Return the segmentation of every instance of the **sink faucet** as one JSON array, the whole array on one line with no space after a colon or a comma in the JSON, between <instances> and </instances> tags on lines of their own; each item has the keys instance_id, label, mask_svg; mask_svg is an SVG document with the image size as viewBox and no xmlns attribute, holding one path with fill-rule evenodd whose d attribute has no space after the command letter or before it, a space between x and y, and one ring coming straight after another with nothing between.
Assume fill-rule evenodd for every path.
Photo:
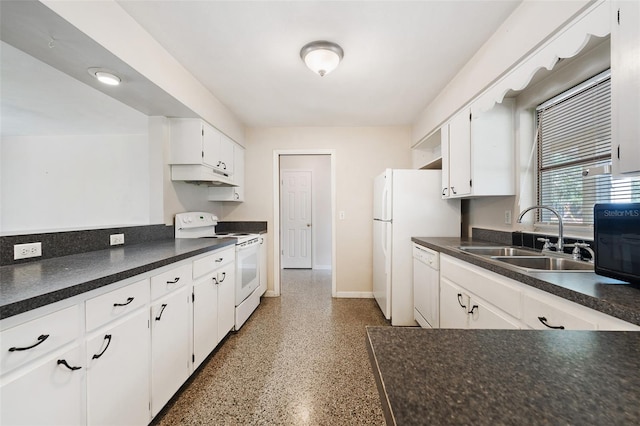
<instances>
[{"instance_id":1,"label":"sink faucet","mask_svg":"<svg viewBox=\"0 0 640 426\"><path fill-rule=\"evenodd\" d=\"M517 223L521 223L522 219L525 214L531 210L540 209L544 209L549 211L553 213L558 219L558 239L555 245L557 251L562 253L564 248L563 235L563 221L561 215L554 209L550 207L542 205L536 205L527 208L521 212L517 220Z\"/></svg>"}]
</instances>

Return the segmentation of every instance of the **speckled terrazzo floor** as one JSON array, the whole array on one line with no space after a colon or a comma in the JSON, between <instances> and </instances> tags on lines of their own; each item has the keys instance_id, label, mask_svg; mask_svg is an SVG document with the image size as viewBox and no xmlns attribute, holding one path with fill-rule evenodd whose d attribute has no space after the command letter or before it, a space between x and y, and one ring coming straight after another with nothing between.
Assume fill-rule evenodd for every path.
<instances>
[{"instance_id":1,"label":"speckled terrazzo floor","mask_svg":"<svg viewBox=\"0 0 640 426\"><path fill-rule=\"evenodd\" d=\"M260 306L239 332L231 334L200 369L182 390L154 420L154 425L364 425L384 425L383 412L365 346L365 325L388 325L373 299L331 299L331 271L285 270L282 275L282 296L278 298L263 298Z\"/></svg>"}]
</instances>

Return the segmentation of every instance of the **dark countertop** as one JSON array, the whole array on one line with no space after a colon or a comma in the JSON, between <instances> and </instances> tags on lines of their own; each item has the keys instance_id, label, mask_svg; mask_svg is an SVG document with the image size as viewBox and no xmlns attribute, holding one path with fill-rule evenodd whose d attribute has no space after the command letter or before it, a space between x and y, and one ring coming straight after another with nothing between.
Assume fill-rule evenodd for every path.
<instances>
[{"instance_id":1,"label":"dark countertop","mask_svg":"<svg viewBox=\"0 0 640 426\"><path fill-rule=\"evenodd\" d=\"M235 244L236 238L218 239L167 239L59 257L32 262L0 267L0 320L52 303L120 281L187 258Z\"/></svg>"},{"instance_id":2,"label":"dark countertop","mask_svg":"<svg viewBox=\"0 0 640 426\"><path fill-rule=\"evenodd\" d=\"M412 241L428 248L451 256L555 295L634 324L640 325L640 285L632 284L598 275L593 272L529 272L508 268L501 262L470 254L458 249L459 246L478 246L482 245L493 246L500 246L501 244L463 238L435 238L413 237Z\"/></svg>"},{"instance_id":3,"label":"dark countertop","mask_svg":"<svg viewBox=\"0 0 640 426\"><path fill-rule=\"evenodd\" d=\"M503 330L455 330L388 327L367 327L367 346L387 422L393 425L455 424L468 425L525 424L529 425L568 424L602 425L611 424L636 424L640 418L640 332Z\"/></svg>"}]
</instances>

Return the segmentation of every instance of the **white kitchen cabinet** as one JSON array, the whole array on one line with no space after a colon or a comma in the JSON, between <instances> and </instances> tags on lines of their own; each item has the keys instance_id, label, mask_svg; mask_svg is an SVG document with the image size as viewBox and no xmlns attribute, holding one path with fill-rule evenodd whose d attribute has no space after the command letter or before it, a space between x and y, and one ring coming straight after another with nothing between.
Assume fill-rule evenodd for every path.
<instances>
[{"instance_id":1,"label":"white kitchen cabinet","mask_svg":"<svg viewBox=\"0 0 640 426\"><path fill-rule=\"evenodd\" d=\"M441 278L441 285L440 314L440 328L479 329L518 329L523 328L517 319L513 318L494 306L486 302L445 278Z\"/></svg>"},{"instance_id":2,"label":"white kitchen cabinet","mask_svg":"<svg viewBox=\"0 0 640 426\"><path fill-rule=\"evenodd\" d=\"M195 176L202 171L198 167L203 166L212 170L221 176L220 180L224 182L230 182L234 167L234 142L209 124L199 119L183 118L171 118L170 122L171 136L170 140L171 154L169 163L172 167L172 180L198 180Z\"/></svg>"},{"instance_id":3,"label":"white kitchen cabinet","mask_svg":"<svg viewBox=\"0 0 640 426\"><path fill-rule=\"evenodd\" d=\"M640 172L640 116L640 1L616 0L611 2L612 11L611 40L611 82L612 122L612 171L614 175L622 175Z\"/></svg>"},{"instance_id":4,"label":"white kitchen cabinet","mask_svg":"<svg viewBox=\"0 0 640 426\"><path fill-rule=\"evenodd\" d=\"M262 297L267 290L268 286L268 280L267 276L268 266L267 258L268 252L267 233L266 232L260 235L260 240L259 267L259 293Z\"/></svg>"},{"instance_id":5,"label":"white kitchen cabinet","mask_svg":"<svg viewBox=\"0 0 640 426\"><path fill-rule=\"evenodd\" d=\"M150 403L149 382L149 348L150 338L148 309L140 309L133 314L110 324L101 330L87 337L86 346L87 362L87 425L147 425L151 418L149 408Z\"/></svg>"},{"instance_id":6,"label":"white kitchen cabinet","mask_svg":"<svg viewBox=\"0 0 640 426\"><path fill-rule=\"evenodd\" d=\"M189 376L191 361L191 355L189 334L190 330L189 313L189 301L190 295L187 287L182 287L157 300L151 307L151 405L152 415L155 416L176 392Z\"/></svg>"},{"instance_id":7,"label":"white kitchen cabinet","mask_svg":"<svg viewBox=\"0 0 640 426\"><path fill-rule=\"evenodd\" d=\"M198 367L203 361L234 326L235 302L235 248L230 248L219 253L214 254L194 262L194 277L198 277L193 287L193 357L194 369Z\"/></svg>"},{"instance_id":8,"label":"white kitchen cabinet","mask_svg":"<svg viewBox=\"0 0 640 426\"><path fill-rule=\"evenodd\" d=\"M21 370L21 374L15 375L9 380L3 380L0 389L0 399L2 406L0 413L0 425L59 425L63 426L84 424L84 383L86 370L82 358L80 347L76 346L71 349L59 354L50 355L42 361L32 363Z\"/></svg>"},{"instance_id":9,"label":"white kitchen cabinet","mask_svg":"<svg viewBox=\"0 0 640 426\"><path fill-rule=\"evenodd\" d=\"M233 186L209 186L208 201L225 201L244 202L244 193L245 153L244 148L234 143L233 152L234 150L234 165Z\"/></svg>"},{"instance_id":10,"label":"white kitchen cabinet","mask_svg":"<svg viewBox=\"0 0 640 426\"><path fill-rule=\"evenodd\" d=\"M78 305L74 305L39 317L2 331L0 341L0 374L4 375L33 361L71 342L81 335L81 324Z\"/></svg>"},{"instance_id":11,"label":"white kitchen cabinet","mask_svg":"<svg viewBox=\"0 0 640 426\"><path fill-rule=\"evenodd\" d=\"M584 330L633 330L640 331L640 327L511 279L447 255L440 254L440 328L496 328L513 329L518 328Z\"/></svg>"},{"instance_id":12,"label":"white kitchen cabinet","mask_svg":"<svg viewBox=\"0 0 640 426\"><path fill-rule=\"evenodd\" d=\"M485 196L511 195L515 194L514 171L515 158L514 153L513 99L506 99L501 103L496 105L489 111L476 110L473 104L458 113L446 124L440 130L441 135L443 198L459 198Z\"/></svg>"},{"instance_id":13,"label":"white kitchen cabinet","mask_svg":"<svg viewBox=\"0 0 640 426\"><path fill-rule=\"evenodd\" d=\"M46 424L64 425L84 423L84 388L86 369L79 344L81 335L81 318L79 306L74 305L33 319L2 331L0 335L1 355L2 362L0 372L0 425L23 425Z\"/></svg>"},{"instance_id":14,"label":"white kitchen cabinet","mask_svg":"<svg viewBox=\"0 0 640 426\"><path fill-rule=\"evenodd\" d=\"M462 288L456 285L445 278L440 278L440 328L452 328L463 329L468 328L468 309L470 297Z\"/></svg>"}]
</instances>

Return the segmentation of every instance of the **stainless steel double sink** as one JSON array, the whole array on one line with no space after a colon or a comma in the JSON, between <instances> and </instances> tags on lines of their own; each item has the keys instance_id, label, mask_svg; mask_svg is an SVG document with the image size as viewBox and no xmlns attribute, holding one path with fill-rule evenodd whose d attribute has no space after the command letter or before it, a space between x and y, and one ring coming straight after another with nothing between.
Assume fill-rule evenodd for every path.
<instances>
[{"instance_id":1,"label":"stainless steel double sink","mask_svg":"<svg viewBox=\"0 0 640 426\"><path fill-rule=\"evenodd\" d=\"M574 260L559 256L555 256L550 254L522 248L505 246L486 247L482 246L460 246L459 249L467 253L495 260L518 269L534 272L590 272L594 271L593 264L584 261Z\"/></svg>"}]
</instances>

